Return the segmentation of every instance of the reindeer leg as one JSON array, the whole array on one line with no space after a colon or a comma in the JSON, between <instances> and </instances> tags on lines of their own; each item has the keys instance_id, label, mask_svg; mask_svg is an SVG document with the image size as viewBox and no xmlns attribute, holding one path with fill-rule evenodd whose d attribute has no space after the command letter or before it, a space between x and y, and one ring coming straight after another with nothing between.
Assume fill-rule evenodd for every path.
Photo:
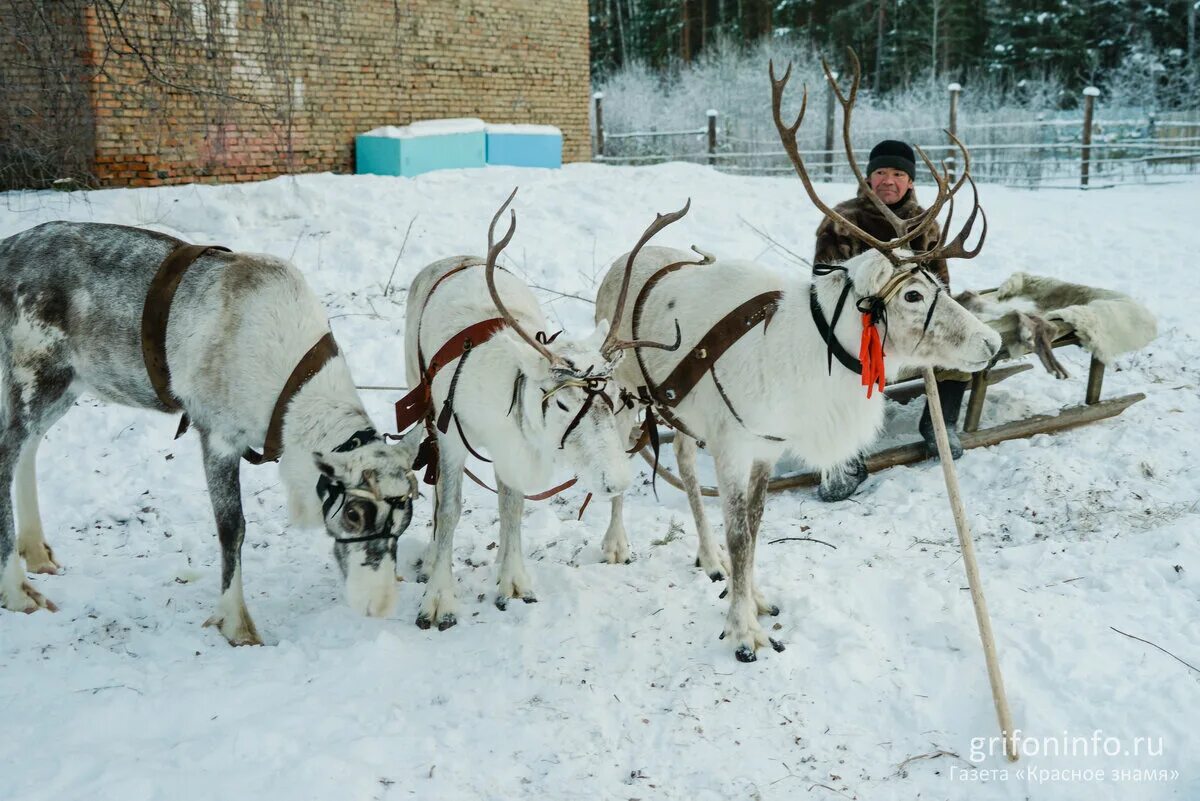
<instances>
[{"instance_id":1,"label":"reindeer leg","mask_svg":"<svg viewBox=\"0 0 1200 801\"><path fill-rule=\"evenodd\" d=\"M32 473L37 444L44 432L70 408L77 394L69 390L74 375L61 348L18 350L10 337L0 337L0 383L10 395L0 406L0 577L0 606L9 610L31 612L41 608L55 611L57 607L33 588L25 579L18 547L31 555L30 568L40 572L51 572L50 567L57 568L42 542ZM15 476L17 480L17 508L22 525L19 544L14 535L13 507L10 501ZM13 367L16 361L22 368L19 379ZM42 554L33 545L42 545Z\"/></svg>"},{"instance_id":2,"label":"reindeer leg","mask_svg":"<svg viewBox=\"0 0 1200 801\"><path fill-rule=\"evenodd\" d=\"M20 439L22 434L18 426L7 425L0 440L0 489L4 494L0 499L0 606L8 610L30 613L43 608L56 612L57 607L32 587L25 579L21 564L21 558L15 547L13 508L9 501L17 452L21 446Z\"/></svg>"},{"instance_id":3,"label":"reindeer leg","mask_svg":"<svg viewBox=\"0 0 1200 801\"><path fill-rule=\"evenodd\" d=\"M28 438L23 448L16 469L15 491L18 528L18 551L25 560L27 570L32 573L57 574L62 565L55 560L53 550L45 541L39 506L36 479L36 458L41 436Z\"/></svg>"},{"instance_id":4,"label":"reindeer leg","mask_svg":"<svg viewBox=\"0 0 1200 801\"><path fill-rule=\"evenodd\" d=\"M495 600L496 607L504 611L510 598L520 598L526 603L533 603L537 601L524 565L521 543L521 527L524 498L522 494L502 482L498 482L500 520L499 575L498 580L499 590Z\"/></svg>"},{"instance_id":5,"label":"reindeer leg","mask_svg":"<svg viewBox=\"0 0 1200 801\"><path fill-rule=\"evenodd\" d=\"M774 466L767 462L755 462L751 470L747 502L748 512L748 519L752 538L756 546L758 533L765 506L768 483ZM755 585L754 594L758 615L768 614L776 617L781 613L778 606L768 602Z\"/></svg>"},{"instance_id":6,"label":"reindeer leg","mask_svg":"<svg viewBox=\"0 0 1200 801\"><path fill-rule=\"evenodd\" d=\"M755 662L757 648L769 644L777 650L782 650L783 645L769 639L758 622L758 606L754 592L754 562L755 540L750 523L747 477L751 467L740 460L729 458L719 450L715 452L719 489L723 503L727 542L732 564L729 590L730 606L725 627L720 638L733 640L736 658L742 662Z\"/></svg>"},{"instance_id":7,"label":"reindeer leg","mask_svg":"<svg viewBox=\"0 0 1200 801\"><path fill-rule=\"evenodd\" d=\"M612 497L610 504L610 521L603 541L601 545L602 557L602 562L610 564L629 564L632 559L631 551L626 529L624 525L624 499L623 494ZM639 442L641 434L641 426L634 426L628 434L628 445L631 447Z\"/></svg>"},{"instance_id":8,"label":"reindeer leg","mask_svg":"<svg viewBox=\"0 0 1200 801\"><path fill-rule=\"evenodd\" d=\"M244 539L245 527L240 488L240 454L227 454L215 449L207 432L201 432L201 443L207 485L214 513L221 549L222 564L221 593L216 612L205 622L204 627L215 626L231 645L263 645L262 641L248 612L244 600L241 565L241 550Z\"/></svg>"},{"instance_id":9,"label":"reindeer leg","mask_svg":"<svg viewBox=\"0 0 1200 801\"><path fill-rule=\"evenodd\" d=\"M416 621L418 628L427 629L435 624L441 632L457 624L458 607L452 570L454 533L461 514L462 500L463 454L460 447L453 453L447 453L456 445L439 436L439 476L435 491L434 531L432 540L422 566L429 576L424 597Z\"/></svg>"},{"instance_id":10,"label":"reindeer leg","mask_svg":"<svg viewBox=\"0 0 1200 801\"><path fill-rule=\"evenodd\" d=\"M699 539L699 548L695 563L714 582L722 580L729 574L730 568L729 556L716 542L704 510L700 485L695 469L697 446L693 439L677 432L674 442L674 449L680 473L694 518Z\"/></svg>"},{"instance_id":11,"label":"reindeer leg","mask_svg":"<svg viewBox=\"0 0 1200 801\"><path fill-rule=\"evenodd\" d=\"M629 564L631 560L631 554L627 535L623 520L623 495L618 495L611 498L610 515L610 522L601 546L602 554L602 561L609 564Z\"/></svg>"}]
</instances>

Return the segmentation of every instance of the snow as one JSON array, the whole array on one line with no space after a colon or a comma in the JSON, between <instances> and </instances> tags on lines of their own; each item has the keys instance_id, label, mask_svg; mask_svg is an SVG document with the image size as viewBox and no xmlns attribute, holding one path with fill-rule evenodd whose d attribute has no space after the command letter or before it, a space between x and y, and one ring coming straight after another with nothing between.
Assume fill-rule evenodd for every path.
<instances>
[{"instance_id":1,"label":"snow","mask_svg":"<svg viewBox=\"0 0 1200 801\"><path fill-rule=\"evenodd\" d=\"M549 125L519 124L498 124L488 123L486 127L486 133L493 135L519 135L562 136L561 129L555 126Z\"/></svg>"},{"instance_id":2,"label":"snow","mask_svg":"<svg viewBox=\"0 0 1200 801\"><path fill-rule=\"evenodd\" d=\"M201 624L217 600L219 555L194 434L172 441L176 419L82 400L46 437L39 464L44 525L66 573L31 579L62 611L0 615L0 797L7 799L516 799L915 799L1193 799L1200 796L1199 673L1113 626L1200 666L1199 428L1195 183L1086 192L980 187L991 230L981 257L952 267L955 289L993 287L1018 269L1130 292L1159 315L1160 339L1107 370L1104 394L1148 393L1117 420L970 452L956 465L972 525L1008 695L1027 756L1010 766L987 741L999 734L939 464L927 463L872 475L853 501L823 505L809 489L769 497L755 575L783 613L766 624L789 647L742 666L718 638L726 609L717 586L692 567L696 539L685 497L660 482L656 501L642 472L625 510L636 560L626 567L598 564L608 508L597 502L576 522L579 494L526 506L523 542L540 603L498 611L488 600L495 580L496 498L470 484L454 556L462 622L444 633L413 625L422 590L409 566L427 538L431 504L426 496L401 544L400 599L391 619L363 619L347 609L324 535L289 529L275 467L244 468L246 600L270 646L234 649ZM605 268L661 213L692 197L692 213L655 240L799 270L749 226L806 255L819 218L794 178L730 177L699 166L672 164L642 169L569 164L561 172L495 167L403 177L313 175L240 185L0 195L0 237L55 218L120 222L292 259L322 298L360 385L401 385L404 288L423 264L448 255L483 251L490 216L515 184L519 226L505 265L534 284L591 298ZM985 426L1083 400L1087 357L1069 348L1058 352L1073 378L1059 383L1037 367L990 390ZM548 313L575 335L591 331L590 304L541 291ZM920 403L891 407L885 440L912 438ZM398 391L363 391L369 412L386 429ZM828 201L851 195L850 185L819 186ZM1110 738L1128 755L1104 756Z\"/></svg>"},{"instance_id":3,"label":"snow","mask_svg":"<svg viewBox=\"0 0 1200 801\"><path fill-rule=\"evenodd\" d=\"M405 126L381 126L361 135L375 137L404 139L480 132L485 130L488 126L479 118L448 118L444 119L422 120L413 122Z\"/></svg>"}]
</instances>

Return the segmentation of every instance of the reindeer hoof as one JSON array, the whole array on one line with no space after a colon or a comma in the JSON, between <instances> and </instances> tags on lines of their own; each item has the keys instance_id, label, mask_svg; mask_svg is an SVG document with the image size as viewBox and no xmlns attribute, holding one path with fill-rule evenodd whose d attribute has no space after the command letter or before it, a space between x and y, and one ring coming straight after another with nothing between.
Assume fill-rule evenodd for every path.
<instances>
[{"instance_id":1,"label":"reindeer hoof","mask_svg":"<svg viewBox=\"0 0 1200 801\"><path fill-rule=\"evenodd\" d=\"M772 605L768 611L769 615L774 616L780 616L780 608L776 605Z\"/></svg>"},{"instance_id":2,"label":"reindeer hoof","mask_svg":"<svg viewBox=\"0 0 1200 801\"><path fill-rule=\"evenodd\" d=\"M429 574L424 572L418 571L416 575L415 579L417 583L428 583L429 579Z\"/></svg>"},{"instance_id":3,"label":"reindeer hoof","mask_svg":"<svg viewBox=\"0 0 1200 801\"><path fill-rule=\"evenodd\" d=\"M729 592L729 588L727 587L720 592L719 599L725 599L727 596Z\"/></svg>"},{"instance_id":4,"label":"reindeer hoof","mask_svg":"<svg viewBox=\"0 0 1200 801\"><path fill-rule=\"evenodd\" d=\"M444 631L456 625L458 620L454 614L445 614L439 621L437 626L439 631Z\"/></svg>"},{"instance_id":5,"label":"reindeer hoof","mask_svg":"<svg viewBox=\"0 0 1200 801\"><path fill-rule=\"evenodd\" d=\"M506 596L500 595L495 598L495 607L501 611L506 611L507 607L508 599Z\"/></svg>"},{"instance_id":6,"label":"reindeer hoof","mask_svg":"<svg viewBox=\"0 0 1200 801\"><path fill-rule=\"evenodd\" d=\"M736 650L735 655L736 659L740 662L747 663L757 662L757 658L754 650L747 646L743 645Z\"/></svg>"},{"instance_id":7,"label":"reindeer hoof","mask_svg":"<svg viewBox=\"0 0 1200 801\"><path fill-rule=\"evenodd\" d=\"M715 583L724 580L725 576L721 571L714 571L707 574L710 580Z\"/></svg>"},{"instance_id":8,"label":"reindeer hoof","mask_svg":"<svg viewBox=\"0 0 1200 801\"><path fill-rule=\"evenodd\" d=\"M538 601L537 597L532 593L522 596L522 601L527 604L537 603Z\"/></svg>"},{"instance_id":9,"label":"reindeer hoof","mask_svg":"<svg viewBox=\"0 0 1200 801\"><path fill-rule=\"evenodd\" d=\"M423 614L419 614L416 620L417 627L422 630L428 630L432 624L432 620L427 616Z\"/></svg>"},{"instance_id":10,"label":"reindeer hoof","mask_svg":"<svg viewBox=\"0 0 1200 801\"><path fill-rule=\"evenodd\" d=\"M769 642L773 649L777 652L783 652L785 649L785 645L780 641L774 638L769 638Z\"/></svg>"},{"instance_id":11,"label":"reindeer hoof","mask_svg":"<svg viewBox=\"0 0 1200 801\"><path fill-rule=\"evenodd\" d=\"M19 554L26 560L26 569L28 573L57 575L62 567L54 557L53 549L47 544L42 542L32 546L19 548Z\"/></svg>"}]
</instances>

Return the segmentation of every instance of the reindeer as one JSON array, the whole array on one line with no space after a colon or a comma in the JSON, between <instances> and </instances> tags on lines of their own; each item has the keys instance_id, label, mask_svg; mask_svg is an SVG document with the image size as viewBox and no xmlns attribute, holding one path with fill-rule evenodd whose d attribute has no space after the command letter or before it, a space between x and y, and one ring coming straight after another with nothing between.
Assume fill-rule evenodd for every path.
<instances>
[{"instance_id":1,"label":"reindeer","mask_svg":"<svg viewBox=\"0 0 1200 801\"><path fill-rule=\"evenodd\" d=\"M618 423L617 416L633 404L620 397L611 376L629 347L670 348L666 343L621 341L604 321L585 340L546 337L547 322L530 288L510 273L496 267L496 259L515 233L515 211L503 239L494 242L495 225L515 194L515 189L490 222L486 259L464 256L440 260L423 268L409 287L406 327L406 366L418 411L400 425L424 415L431 435L416 465L428 462L436 476L434 534L419 564L418 580L429 582L417 619L418 627L444 630L456 624L458 608L451 569L453 538L462 507L462 482L467 455L487 451L495 470L500 516L498 588L494 604L503 611L514 597L531 604L537 599L524 565L521 547L521 517L527 494L546 487L555 468L565 464L598 497L620 496L632 479L624 438L628 425ZM603 549L604 562L627 562L628 550Z\"/></svg>"},{"instance_id":2,"label":"reindeer","mask_svg":"<svg viewBox=\"0 0 1200 801\"><path fill-rule=\"evenodd\" d=\"M633 263L631 290L637 299L631 315L615 324L619 335L632 339L666 332L676 320L684 332L683 355L639 349L617 369L616 378L626 388L642 388L663 417L677 426L674 448L699 535L699 562L717 580L726 559L713 541L695 471L696 449L703 443L715 461L731 565L728 616L721 638L732 640L738 661L752 662L763 645L783 651L783 644L767 637L756 618L780 611L759 592L754 579L754 553L769 477L778 458L787 449L821 470L831 468L858 452L876 436L883 419L883 345L887 371L936 365L973 370L986 366L1000 347L999 336L951 299L938 279L918 265L937 256L969 258L979 252L963 248L979 208L978 199L961 233L947 246L944 234L933 251L916 254L906 249L968 179L969 157L963 146L964 177L952 187L922 154L938 185L937 200L910 231L896 218L897 238L887 243L869 237L823 203L814 190L794 141L806 103L793 126L784 126L779 108L790 72L777 82L772 64L773 114L781 139L810 198L821 211L874 248L839 265L815 265L813 276L782 276L750 261L716 259L661 247L646 248L614 261L597 296L596 320L615 319L629 276L622 263ZM844 100L846 151L862 188L870 192L849 147L849 114L858 82L857 68L849 101ZM624 540L620 499L613 500L610 529Z\"/></svg>"},{"instance_id":3,"label":"reindeer","mask_svg":"<svg viewBox=\"0 0 1200 801\"><path fill-rule=\"evenodd\" d=\"M294 266L274 257L203 250L178 281L159 345L168 369L169 391L156 385L148 369L145 319L168 310L147 299L169 255L189 246L161 233L116 225L52 222L0 241L0 489L0 606L26 612L56 607L25 580L19 557L33 573L57 573L61 565L42 534L35 480L36 453L41 438L85 390L108 402L161 411L183 409L199 432L206 478L221 546L221 597L209 621L233 645L262 643L244 602L240 554L245 528L239 485L239 461L252 445L268 441L267 460L282 452L280 471L295 522L326 527L351 607L364 614L384 617L394 604L396 539L410 522L415 483L411 470L412 447L384 447L364 410L344 358L338 354L321 305ZM306 382L287 400L277 398L296 375L298 361L307 365ZM15 476L18 529L14 544L14 514L8 498Z\"/></svg>"}]
</instances>

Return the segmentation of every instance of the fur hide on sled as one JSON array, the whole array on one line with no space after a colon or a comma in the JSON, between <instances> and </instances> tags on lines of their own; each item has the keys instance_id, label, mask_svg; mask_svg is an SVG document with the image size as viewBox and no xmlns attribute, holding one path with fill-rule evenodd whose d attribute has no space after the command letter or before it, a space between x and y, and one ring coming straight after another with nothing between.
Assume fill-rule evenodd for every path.
<instances>
[{"instance_id":1,"label":"fur hide on sled","mask_svg":"<svg viewBox=\"0 0 1200 801\"><path fill-rule=\"evenodd\" d=\"M996 290L983 293L964 292L955 299L1000 332L1008 358L1015 358L1036 351L1050 372L1065 379L1065 372L1050 355L1047 363L1048 345L1059 337L1073 331L1080 340L1080 346L1107 365L1119 356L1142 348L1157 336L1157 320L1146 307L1122 293L1017 271Z\"/></svg>"}]
</instances>

